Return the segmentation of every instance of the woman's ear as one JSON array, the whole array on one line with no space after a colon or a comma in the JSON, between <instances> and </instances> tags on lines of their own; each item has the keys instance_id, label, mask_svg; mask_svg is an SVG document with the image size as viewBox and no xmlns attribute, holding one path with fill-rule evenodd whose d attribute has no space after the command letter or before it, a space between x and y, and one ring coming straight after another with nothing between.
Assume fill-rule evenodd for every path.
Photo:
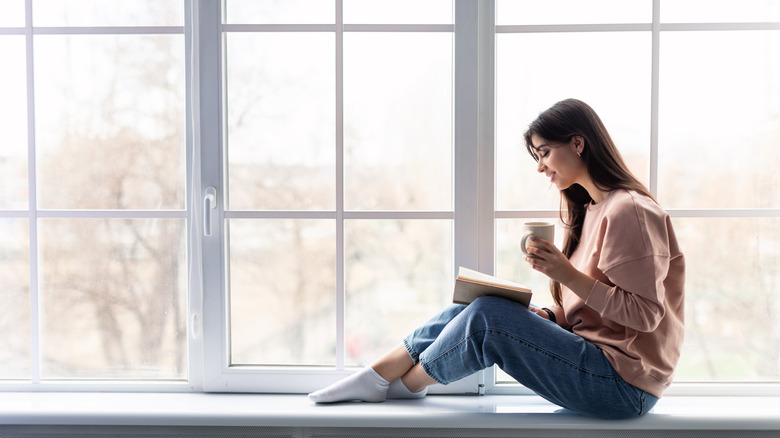
<instances>
[{"instance_id":1,"label":"woman's ear","mask_svg":"<svg viewBox=\"0 0 780 438\"><path fill-rule=\"evenodd\" d=\"M571 144L573 148L575 153L579 156L581 156L584 151L585 143L585 141L583 137L576 135L574 136L573 136L571 140Z\"/></svg>"}]
</instances>

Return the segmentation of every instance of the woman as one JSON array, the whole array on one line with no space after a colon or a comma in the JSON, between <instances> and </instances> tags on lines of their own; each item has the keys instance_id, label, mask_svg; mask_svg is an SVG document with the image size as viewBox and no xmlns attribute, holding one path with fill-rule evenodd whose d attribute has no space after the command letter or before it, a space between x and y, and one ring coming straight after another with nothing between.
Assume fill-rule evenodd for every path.
<instances>
[{"instance_id":1,"label":"woman","mask_svg":"<svg viewBox=\"0 0 780 438\"><path fill-rule=\"evenodd\" d=\"M678 246L669 216L660 208L647 189L629 171L597 114L585 103L571 98L557 103L534 120L525 134L526 149L538 163L538 171L545 174L562 193L561 217L567 229L562 252L550 242L532 238L525 260L536 270L550 277L554 306L549 309L529 308L497 297L481 297L468 306L451 305L407 337L404 342L364 370L309 395L310 400L320 403L353 400L376 402L391 398L412 398L424 396L430 384L448 384L494 364L545 399L572 411L603 418L634 418L651 410L671 381L683 341L684 285L684 258Z\"/></svg>"}]
</instances>

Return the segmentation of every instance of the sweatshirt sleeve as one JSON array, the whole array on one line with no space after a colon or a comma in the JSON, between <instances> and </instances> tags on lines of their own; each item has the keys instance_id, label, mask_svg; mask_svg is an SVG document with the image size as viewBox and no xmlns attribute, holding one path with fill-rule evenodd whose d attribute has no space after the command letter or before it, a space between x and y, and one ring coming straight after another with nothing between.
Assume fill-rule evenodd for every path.
<instances>
[{"instance_id":1,"label":"sweatshirt sleeve","mask_svg":"<svg viewBox=\"0 0 780 438\"><path fill-rule=\"evenodd\" d=\"M603 273L605 278L596 282L585 300L586 304L598 312L605 318L642 332L654 331L665 315L665 292L664 281L669 273L670 257L669 228L671 227L669 216L655 204L634 200L623 204L609 217L605 226L598 269Z\"/></svg>"},{"instance_id":2,"label":"sweatshirt sleeve","mask_svg":"<svg viewBox=\"0 0 780 438\"><path fill-rule=\"evenodd\" d=\"M668 268L668 257L657 256L649 256L643 259L628 262L605 273L610 279L611 285L600 281L596 281L585 303L604 317L625 326L643 332L653 332L665 315L663 279ZM651 277L650 273L656 273L655 278Z\"/></svg>"}]
</instances>

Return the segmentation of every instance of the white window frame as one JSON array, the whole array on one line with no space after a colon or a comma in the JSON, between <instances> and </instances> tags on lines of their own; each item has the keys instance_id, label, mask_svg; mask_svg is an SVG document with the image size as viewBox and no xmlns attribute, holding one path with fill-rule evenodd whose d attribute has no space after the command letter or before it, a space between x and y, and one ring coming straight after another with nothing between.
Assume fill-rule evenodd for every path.
<instances>
[{"instance_id":1,"label":"white window frame","mask_svg":"<svg viewBox=\"0 0 780 438\"><path fill-rule=\"evenodd\" d=\"M207 391L309 392L352 373L344 364L344 220L351 219L452 219L454 226L454 268L461 265L490 272L493 268L492 238L493 232L492 93L479 93L481 82L492 77L492 59L476 59L486 51L477 50L478 34L489 36L482 44L492 44L492 2L455 1L455 24L388 25L344 24L342 20L342 0L336 0L336 23L332 25L241 25L221 24L219 5L216 1L203 1L198 4L197 45L200 59L209 59L209 65L200 65L201 95L200 133L201 169L201 193L213 186L218 198L212 222L213 234L202 239L203 259L203 348L204 354L203 389ZM224 136L219 108L223 108L221 65L210 60L221 60L222 33L244 31L303 31L336 32L336 211L225 211L223 200L224 184L222 146ZM343 189L343 34L349 32L454 32L454 190L453 211L352 212L344 210ZM228 309L226 283L224 227L226 220L233 218L309 218L336 219L337 361L334 369L229 366ZM430 392L484 392L485 373L478 373L461 381L434 389ZM484 23L477 21L478 14L491 20ZM478 171L472 163L481 163Z\"/></svg>"},{"instance_id":2,"label":"white window frame","mask_svg":"<svg viewBox=\"0 0 780 438\"><path fill-rule=\"evenodd\" d=\"M225 212L221 193L224 186L222 143L222 31L231 27L222 24L219 0L185 0L185 26L141 27L32 27L32 0L25 0L26 18L25 27L0 29L2 35L24 35L26 39L28 120L28 159L29 209L0 211L0 218L28 219L30 230L30 285L32 382L1 382L0 391L83 391L192 392L211 391L306 392L350 373L344 366L341 350L336 370L313 371L306 368L230 368L229 363L223 236L225 220L244 212ZM185 211L116 211L86 210L72 211L38 210L36 195L33 35L43 34L151 33L184 33L187 65L187 202ZM188 340L188 381L85 381L54 382L41 380L39 363L40 353L37 232L38 218L186 218L189 239ZM641 24L518 26L495 26L494 0L455 0L455 25L345 25L341 20L341 0L336 0L337 22L333 25L281 25L276 29L335 31L337 50L337 153L340 157L343 144L341 90L343 78L341 52L343 32L357 31L454 31L454 188L453 212L351 212L343 210L343 161L337 161L337 209L333 212L262 213L267 217L325 217L337 220L337 242L343 242L343 220L355 218L452 219L454 227L454 267L461 265L487 272L494 272L495 219L557 216L557 210L495 210L495 80L495 33L541 32L644 31L652 32L650 191L658 192L658 98L660 35L662 31L780 30L780 23L660 23L661 0L653 0L653 22ZM780 395L780 383L682 383L674 383L667 395ZM673 218L780 218L780 208L762 209L669 209ZM511 394L531 392L519 385L495 384L495 373L491 368L445 391ZM216 209L208 209L212 230L211 236L204 236L205 201L208 188L216 188ZM343 298L344 280L343 269L338 269L337 287ZM338 266L344 268L343 243L338 243ZM343 322L338 332L343 340ZM340 303L339 318L344 313ZM259 30L251 26L243 30Z\"/></svg>"},{"instance_id":3,"label":"white window frame","mask_svg":"<svg viewBox=\"0 0 780 438\"><path fill-rule=\"evenodd\" d=\"M44 392L49 391L156 391L163 392L200 390L193 385L191 366L199 359L194 354L191 340L188 360L190 381L180 380L141 381L131 380L98 380L78 379L61 381L42 379L40 366L41 350L40 312L42 308L39 280L38 219L187 219L192 211L189 184L186 190L187 200L184 210L109 210L87 209L60 210L38 208L36 156L34 35L111 35L182 34L185 39L185 45L189 45L184 26L33 26L33 0L25 0L25 27L0 28L0 35L21 35L25 37L26 55L27 130L28 164L28 210L0 210L0 218L27 219L29 230L29 250L31 375L30 379L25 381L0 381L0 391ZM191 169L189 161L191 156L191 142L188 137L186 144L187 167L186 172L187 181L191 180ZM185 0L185 16L190 9L191 0Z\"/></svg>"},{"instance_id":4,"label":"white window frame","mask_svg":"<svg viewBox=\"0 0 780 438\"><path fill-rule=\"evenodd\" d=\"M660 13L662 0L652 0L652 21L648 23L518 25L495 25L495 32L504 34L521 33L542 33L617 32L634 31L651 32L652 37L651 62L651 112L649 189L655 197L658 192L658 153L659 105L660 37L662 31L712 31L735 30L780 30L780 23L774 22L739 23L662 23ZM764 396L780 394L780 382L750 382L740 383L706 382L683 382L674 382L665 395L711 396L718 395L747 396ZM757 209L741 208L708 208L706 209L666 209L672 218L780 218L780 208ZM496 210L495 219L514 219L558 217L559 212L555 210ZM506 394L531 393L520 384L505 383L498 384L494 382L489 391L492 394Z\"/></svg>"}]
</instances>

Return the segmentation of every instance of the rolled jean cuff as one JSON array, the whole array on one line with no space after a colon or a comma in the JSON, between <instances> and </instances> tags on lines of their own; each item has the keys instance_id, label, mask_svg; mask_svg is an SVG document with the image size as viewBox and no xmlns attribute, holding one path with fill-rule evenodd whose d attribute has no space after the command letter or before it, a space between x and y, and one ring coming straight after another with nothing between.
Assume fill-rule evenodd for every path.
<instances>
[{"instance_id":1,"label":"rolled jean cuff","mask_svg":"<svg viewBox=\"0 0 780 438\"><path fill-rule=\"evenodd\" d=\"M403 342L408 354L413 362L414 366L415 365L419 363L419 355L411 346L408 340L404 338Z\"/></svg>"},{"instance_id":2,"label":"rolled jean cuff","mask_svg":"<svg viewBox=\"0 0 780 438\"><path fill-rule=\"evenodd\" d=\"M447 381L438 376L430 367L428 363L420 362L420 364L427 375L438 383L442 385L446 385L453 382Z\"/></svg>"}]
</instances>

